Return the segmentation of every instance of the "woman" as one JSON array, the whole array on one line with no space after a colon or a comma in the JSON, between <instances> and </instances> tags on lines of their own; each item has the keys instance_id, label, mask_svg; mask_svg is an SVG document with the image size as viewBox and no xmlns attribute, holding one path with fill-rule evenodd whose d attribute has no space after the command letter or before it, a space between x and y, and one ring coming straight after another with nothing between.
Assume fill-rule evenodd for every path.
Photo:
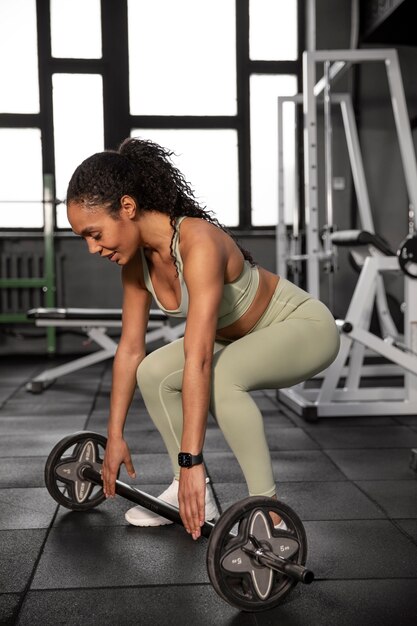
<instances>
[{"instance_id":1,"label":"woman","mask_svg":"<svg viewBox=\"0 0 417 626\"><path fill-rule=\"evenodd\" d=\"M136 476L127 444L123 438L123 427L137 381L146 406L165 443L173 466L174 481L160 497L179 507L184 526L194 539L200 537L200 526L216 512L208 489L202 455L208 411L213 414L242 469L250 495L276 496L276 489L261 414L249 392L258 389L288 387L307 379L330 365L338 352L339 336L333 317L324 305L296 286L254 263L249 253L240 247L229 233L197 203L189 186L170 160L172 153L149 141L126 139L117 151L107 151L90 156L76 169L69 184L67 198L68 217L74 232L84 238L91 253L96 253L122 267L123 319L121 339L114 360L107 447L102 472L106 497L114 497L116 475L123 462L131 478ZM145 336L152 297L168 315L187 318L184 337L145 356ZM170 522L140 507L135 507L125 514L129 522L137 526L156 525ZM275 525L286 526L277 514L271 514Z\"/></svg>"}]
</instances>

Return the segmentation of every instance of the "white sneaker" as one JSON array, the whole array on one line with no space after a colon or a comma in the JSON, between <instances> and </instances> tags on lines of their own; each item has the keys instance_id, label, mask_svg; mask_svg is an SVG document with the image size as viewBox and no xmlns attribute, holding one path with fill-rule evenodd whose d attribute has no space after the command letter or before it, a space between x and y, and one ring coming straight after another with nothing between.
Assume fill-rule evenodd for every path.
<instances>
[{"instance_id":1,"label":"white sneaker","mask_svg":"<svg viewBox=\"0 0 417 626\"><path fill-rule=\"evenodd\" d=\"M173 522L141 506L136 506L125 512L125 518L130 524L141 527L158 526L172 524ZM179 507L178 496L178 491L179 481L174 478L171 484L158 498L178 508ZM206 520L212 520L218 515L217 507L211 492L210 488L206 488L206 493L205 510ZM207 485L210 482L207 476L206 481Z\"/></svg>"},{"instance_id":2,"label":"white sneaker","mask_svg":"<svg viewBox=\"0 0 417 626\"><path fill-rule=\"evenodd\" d=\"M276 529L280 529L286 531L288 530L288 528L284 520L282 519L281 518L281 522L273 527Z\"/></svg>"}]
</instances>

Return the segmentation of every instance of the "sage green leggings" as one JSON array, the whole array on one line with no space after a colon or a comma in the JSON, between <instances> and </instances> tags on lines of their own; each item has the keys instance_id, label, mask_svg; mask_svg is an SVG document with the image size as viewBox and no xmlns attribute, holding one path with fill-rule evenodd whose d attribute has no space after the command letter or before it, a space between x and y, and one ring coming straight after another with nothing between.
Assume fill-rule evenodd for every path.
<instances>
[{"instance_id":1,"label":"sage green leggings","mask_svg":"<svg viewBox=\"0 0 417 626\"><path fill-rule=\"evenodd\" d=\"M215 342L214 351L210 410L241 467L250 495L274 495L276 490L269 450L264 431L262 414L249 392L254 390L287 388L310 378L330 365L337 355L339 347L339 334L333 317L325 305L285 279L280 278L273 297L265 312L252 330L243 337L231 342ZM181 440L183 420L181 392L184 362L183 339L179 339L149 354L141 363L137 372L137 381L147 409L163 439L171 460L175 477L180 475L177 460Z\"/></svg>"}]
</instances>

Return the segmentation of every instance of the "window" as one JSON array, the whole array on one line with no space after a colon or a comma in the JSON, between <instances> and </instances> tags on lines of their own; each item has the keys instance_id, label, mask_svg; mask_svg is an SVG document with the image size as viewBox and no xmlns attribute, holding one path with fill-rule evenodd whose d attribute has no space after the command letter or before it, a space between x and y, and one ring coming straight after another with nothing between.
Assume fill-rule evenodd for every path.
<instances>
[{"instance_id":1,"label":"window","mask_svg":"<svg viewBox=\"0 0 417 626\"><path fill-rule=\"evenodd\" d=\"M53 81L54 140L55 149L56 195L59 200L64 200L69 180L76 167L86 158L92 154L103 150L103 100L102 77L98 75L68 74L54 74ZM70 228L66 215L66 206L62 203L57 204L57 227L62 228ZM67 106L68 101L72 106Z\"/></svg>"},{"instance_id":2,"label":"window","mask_svg":"<svg viewBox=\"0 0 417 626\"><path fill-rule=\"evenodd\" d=\"M42 174L54 174L56 187L56 227L69 228L63 201L72 171L87 156L104 148L115 149L129 133L150 138L175 151L174 161L189 180L199 200L215 213L221 223L241 230L274 227L277 217L277 96L295 94L299 89L301 72L298 18L301 11L297 0L213 0L206 2L191 0L124 0L109 3L98 0L3 0L0 4L0 80L4 87L0 93L0 159L6 173L0 185L0 200L10 201L8 206L0 204L0 228L40 228L42 223L39 201L42 195ZM294 176L295 107L285 107L285 170L288 176ZM18 184L24 162L30 178L25 186ZM294 180L286 185L288 206L295 191Z\"/></svg>"},{"instance_id":3,"label":"window","mask_svg":"<svg viewBox=\"0 0 417 626\"><path fill-rule=\"evenodd\" d=\"M297 91L297 81L295 76L275 75L252 75L250 87L251 93L251 167L252 189L252 225L257 226L269 225L277 223L278 201L278 182L277 115L278 106L277 101L278 96L287 95L295 95ZM284 154L286 158L285 170L287 177L283 189L295 195L294 178L295 161L294 157L295 149L294 145L295 137L295 107L283 106L284 122ZM291 198L286 197L286 205L291 207Z\"/></svg>"},{"instance_id":4,"label":"window","mask_svg":"<svg viewBox=\"0 0 417 626\"><path fill-rule=\"evenodd\" d=\"M129 0L128 6L130 83L130 110L133 115L236 115L236 47L235 24L235 0L212 0L208 3L191 0Z\"/></svg>"},{"instance_id":5,"label":"window","mask_svg":"<svg viewBox=\"0 0 417 626\"><path fill-rule=\"evenodd\" d=\"M0 170L2 174L0 178L0 225L4 228L41 228L43 224L43 211L42 200L43 194L42 179L41 135L38 129L4 129L0 130Z\"/></svg>"},{"instance_id":6,"label":"window","mask_svg":"<svg viewBox=\"0 0 417 626\"><path fill-rule=\"evenodd\" d=\"M53 57L62 58L98 58L102 57L100 0L51 0L51 51Z\"/></svg>"},{"instance_id":7,"label":"window","mask_svg":"<svg viewBox=\"0 0 417 626\"><path fill-rule=\"evenodd\" d=\"M150 139L171 150L175 153L171 158L175 166L183 173L186 180L190 183L198 202L209 210L214 211L215 215L220 222L237 227L239 216L238 195L237 132L232 130L194 129L171 130L149 129L135 129L131 135L146 139Z\"/></svg>"},{"instance_id":8,"label":"window","mask_svg":"<svg viewBox=\"0 0 417 626\"><path fill-rule=\"evenodd\" d=\"M39 89L36 21L36 9L35 0L2 0L0 6L0 86L0 113L39 113Z\"/></svg>"},{"instance_id":9,"label":"window","mask_svg":"<svg viewBox=\"0 0 417 626\"><path fill-rule=\"evenodd\" d=\"M297 29L297 2L289 0L250 0L249 8L250 12L250 58L254 60L297 60L298 52Z\"/></svg>"}]
</instances>

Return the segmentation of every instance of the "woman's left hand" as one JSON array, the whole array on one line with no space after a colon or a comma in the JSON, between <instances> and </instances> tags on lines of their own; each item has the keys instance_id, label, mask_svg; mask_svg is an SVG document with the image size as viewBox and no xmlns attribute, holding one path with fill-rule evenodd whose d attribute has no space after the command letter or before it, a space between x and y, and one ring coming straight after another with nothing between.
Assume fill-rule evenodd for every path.
<instances>
[{"instance_id":1,"label":"woman's left hand","mask_svg":"<svg viewBox=\"0 0 417 626\"><path fill-rule=\"evenodd\" d=\"M181 468L178 494L180 515L186 531L191 534L194 540L198 539L201 534L201 527L204 523L205 517L205 504L206 482L205 472L203 464L199 464L189 468Z\"/></svg>"}]
</instances>

